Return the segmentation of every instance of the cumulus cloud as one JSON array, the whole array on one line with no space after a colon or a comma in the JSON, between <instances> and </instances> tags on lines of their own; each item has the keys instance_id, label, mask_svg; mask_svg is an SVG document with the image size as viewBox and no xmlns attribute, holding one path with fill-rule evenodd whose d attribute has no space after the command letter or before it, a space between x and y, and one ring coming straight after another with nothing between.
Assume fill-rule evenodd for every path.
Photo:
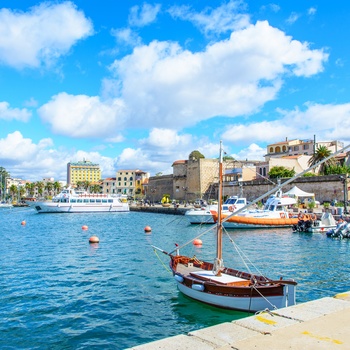
<instances>
[{"instance_id":1,"label":"cumulus cloud","mask_svg":"<svg viewBox=\"0 0 350 350\"><path fill-rule=\"evenodd\" d=\"M61 56L67 54L73 45L78 41L92 34L93 28L90 20L87 19L81 11L77 10L76 6L71 2L64 2L59 4L43 3L37 6L33 7L27 12L12 11L4 8L0 10L0 63L19 69L27 67L32 68L37 68L43 65L50 66Z\"/></svg>"},{"instance_id":2,"label":"cumulus cloud","mask_svg":"<svg viewBox=\"0 0 350 350\"><path fill-rule=\"evenodd\" d=\"M302 110L297 107L293 110L287 110L277 109L276 111L280 117L272 121L267 121L233 124L227 126L222 134L222 139L228 142L236 143L239 142L243 145L253 142L270 143L287 138L312 139L316 134L316 138L321 141L340 140L344 141L349 140L350 126L350 103L338 105L328 104L323 105L309 102L304 105Z\"/></svg>"},{"instance_id":3,"label":"cumulus cloud","mask_svg":"<svg viewBox=\"0 0 350 350\"><path fill-rule=\"evenodd\" d=\"M121 97L129 108L129 121L141 127L155 127L159 125L176 130L219 115L234 117L255 113L267 102L275 99L281 87L285 75L309 76L321 72L328 55L322 50L311 50L307 44L294 40L279 30L270 26L267 22L258 22L242 30L233 32L228 40L224 40L208 46L204 52L193 53L182 49L177 43L153 41L149 44L135 48L132 54L114 62L111 69L119 80Z\"/></svg>"},{"instance_id":4,"label":"cumulus cloud","mask_svg":"<svg viewBox=\"0 0 350 350\"><path fill-rule=\"evenodd\" d=\"M103 102L96 96L91 97L84 95L70 95L66 93L60 93L52 98L49 102L39 108L38 113L42 120L50 124L53 132L59 134L66 135L78 138L84 137L99 138L112 137L116 135L123 126L124 122L124 105L122 101L117 99Z\"/></svg>"},{"instance_id":5,"label":"cumulus cloud","mask_svg":"<svg viewBox=\"0 0 350 350\"><path fill-rule=\"evenodd\" d=\"M12 120L16 120L26 122L31 118L32 113L26 109L12 108L10 107L9 103L5 102L0 102L0 119L6 120L8 121Z\"/></svg>"}]
</instances>

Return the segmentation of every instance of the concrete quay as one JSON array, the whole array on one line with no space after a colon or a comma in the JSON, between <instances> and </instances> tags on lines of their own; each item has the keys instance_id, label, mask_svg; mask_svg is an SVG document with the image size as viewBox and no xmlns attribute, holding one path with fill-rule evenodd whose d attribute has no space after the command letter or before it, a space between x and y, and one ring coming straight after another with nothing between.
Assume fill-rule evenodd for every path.
<instances>
[{"instance_id":1,"label":"concrete quay","mask_svg":"<svg viewBox=\"0 0 350 350\"><path fill-rule=\"evenodd\" d=\"M308 302L277 310L264 312L238 320L217 325L188 333L133 347L129 350L202 350L241 350L266 349L275 350L293 349L297 350L342 349L350 349L350 334L349 330L350 320L350 292L345 292L334 296Z\"/></svg>"}]
</instances>

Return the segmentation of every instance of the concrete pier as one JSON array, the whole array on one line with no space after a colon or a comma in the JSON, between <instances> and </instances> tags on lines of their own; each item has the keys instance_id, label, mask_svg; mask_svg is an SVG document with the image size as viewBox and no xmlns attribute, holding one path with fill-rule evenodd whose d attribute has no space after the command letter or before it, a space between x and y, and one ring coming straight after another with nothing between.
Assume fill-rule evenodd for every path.
<instances>
[{"instance_id":1,"label":"concrete pier","mask_svg":"<svg viewBox=\"0 0 350 350\"><path fill-rule=\"evenodd\" d=\"M300 304L270 312L266 311L243 319L225 323L191 332L185 335L180 335L129 348L135 350L210 350L241 350L264 349L275 350L293 349L297 350L342 349L350 349L350 334L349 330L350 320L350 291L331 297L326 297L321 299Z\"/></svg>"}]
</instances>

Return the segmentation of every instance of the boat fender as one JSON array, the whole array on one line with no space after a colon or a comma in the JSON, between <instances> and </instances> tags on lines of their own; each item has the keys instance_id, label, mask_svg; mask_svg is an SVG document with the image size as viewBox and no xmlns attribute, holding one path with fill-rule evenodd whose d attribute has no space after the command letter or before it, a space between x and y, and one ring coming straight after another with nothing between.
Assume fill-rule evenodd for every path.
<instances>
[{"instance_id":1,"label":"boat fender","mask_svg":"<svg viewBox=\"0 0 350 350\"><path fill-rule=\"evenodd\" d=\"M182 276L178 275L175 274L174 277L177 282L182 283L183 283L184 279Z\"/></svg>"},{"instance_id":2,"label":"boat fender","mask_svg":"<svg viewBox=\"0 0 350 350\"><path fill-rule=\"evenodd\" d=\"M204 285L200 284L192 284L192 289L193 289L197 291L204 291L205 288Z\"/></svg>"}]
</instances>

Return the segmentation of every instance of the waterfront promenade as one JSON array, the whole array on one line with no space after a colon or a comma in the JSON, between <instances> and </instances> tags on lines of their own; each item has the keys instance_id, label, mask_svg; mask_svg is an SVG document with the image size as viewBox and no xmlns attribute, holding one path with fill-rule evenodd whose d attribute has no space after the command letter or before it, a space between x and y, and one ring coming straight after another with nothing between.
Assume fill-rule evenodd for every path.
<instances>
[{"instance_id":1,"label":"waterfront promenade","mask_svg":"<svg viewBox=\"0 0 350 350\"><path fill-rule=\"evenodd\" d=\"M296 350L343 349L350 349L350 334L348 329L350 322L350 291L331 297L327 297L270 312L264 312L232 322L228 322L199 330L130 348L134 350L183 350L187 349L196 350L243 350L264 349L277 350L292 349Z\"/></svg>"}]
</instances>

